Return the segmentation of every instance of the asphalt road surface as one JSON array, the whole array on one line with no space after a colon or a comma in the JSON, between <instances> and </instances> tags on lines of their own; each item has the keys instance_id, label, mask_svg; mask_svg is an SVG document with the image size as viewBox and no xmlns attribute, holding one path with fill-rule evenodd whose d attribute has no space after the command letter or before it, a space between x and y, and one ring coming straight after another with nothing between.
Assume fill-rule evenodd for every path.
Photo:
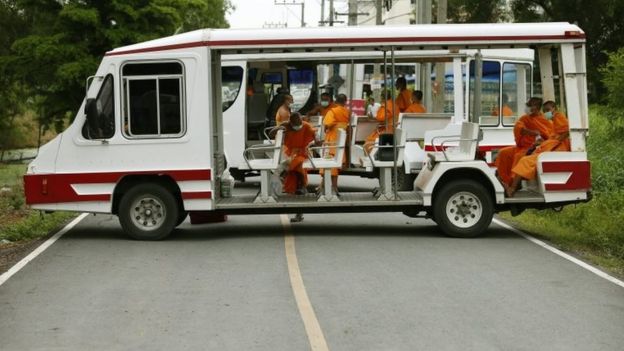
<instances>
[{"instance_id":1,"label":"asphalt road surface","mask_svg":"<svg viewBox=\"0 0 624 351\"><path fill-rule=\"evenodd\" d=\"M160 242L137 242L126 239L115 216L89 216L0 287L0 349L5 350L307 350L313 348L335 350L622 350L624 346L624 289L494 224L485 236L475 239L455 239L442 236L430 220L411 219L400 214L370 213L364 214L307 215L304 222L284 227L280 215L231 216L226 223L192 226L185 222L168 240ZM296 266L306 290L296 290L284 237L294 238ZM316 323L320 330L321 346L310 337L309 322ZM310 305L298 300L303 295Z\"/></svg>"}]
</instances>

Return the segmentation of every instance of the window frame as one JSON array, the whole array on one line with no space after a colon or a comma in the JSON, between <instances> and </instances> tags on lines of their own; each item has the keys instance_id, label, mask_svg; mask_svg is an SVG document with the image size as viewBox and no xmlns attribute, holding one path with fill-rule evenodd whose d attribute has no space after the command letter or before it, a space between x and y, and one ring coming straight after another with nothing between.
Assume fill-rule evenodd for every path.
<instances>
[{"instance_id":1,"label":"window frame","mask_svg":"<svg viewBox=\"0 0 624 351\"><path fill-rule=\"evenodd\" d=\"M517 67L518 65L528 66L527 74L528 80L526 83L527 85L527 101L533 94L533 65L528 62L510 61L503 61L501 75L500 97L504 92L504 86L505 80L504 75L505 69L505 65L513 64ZM510 124L505 122L504 116L502 116L502 100L499 109L499 113L501 116L501 126L506 127L513 127L518 119L524 114L523 111L518 110L516 118L514 122ZM524 106L524 102L515 101L519 107L520 105ZM518 70L516 67L516 81L518 79L517 75Z\"/></svg>"},{"instance_id":2,"label":"window frame","mask_svg":"<svg viewBox=\"0 0 624 351\"><path fill-rule=\"evenodd\" d=\"M81 135L84 140L93 141L104 140L108 140L114 138L116 133L116 114L115 101L116 103L115 94L115 77L111 72L103 76L102 82L94 99L96 103L100 98L109 78L112 82L110 85L112 91L110 95L112 107L112 121L113 123L112 134L108 136L93 138L89 135L89 130L88 121L85 114L85 118L83 126L81 129ZM83 131L86 127L86 133Z\"/></svg>"},{"instance_id":3,"label":"window frame","mask_svg":"<svg viewBox=\"0 0 624 351\"><path fill-rule=\"evenodd\" d=\"M178 139L183 137L187 134L188 119L186 101L187 103L186 82L186 68L183 61L172 59L166 60L146 60L126 61L120 67L120 94L122 102L120 103L122 123L120 124L123 137L131 140L144 139ZM157 111L157 122L158 134L143 134L135 135L131 133L131 113L128 104L130 100L130 95L129 83L127 88L126 83L135 80L154 80L156 83L156 93L157 101L156 105ZM180 132L175 134L160 134L161 130L159 82L160 79L178 79L180 90ZM127 76L123 75L123 70L126 65L143 64L157 64L160 63L176 63L180 65L182 70L180 74L144 75L133 75ZM124 128L126 120L128 129Z\"/></svg>"}]
</instances>

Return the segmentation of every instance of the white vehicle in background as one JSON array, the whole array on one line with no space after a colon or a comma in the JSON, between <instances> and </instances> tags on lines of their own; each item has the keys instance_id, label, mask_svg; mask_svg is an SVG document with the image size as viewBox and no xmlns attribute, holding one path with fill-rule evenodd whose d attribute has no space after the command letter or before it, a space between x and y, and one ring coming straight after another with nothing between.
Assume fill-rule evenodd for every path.
<instances>
[{"instance_id":1,"label":"white vehicle in background","mask_svg":"<svg viewBox=\"0 0 624 351\"><path fill-rule=\"evenodd\" d=\"M24 176L27 203L33 208L48 211L61 210L118 214L123 229L133 238L152 240L166 238L190 213L192 219L207 215L244 214L371 212L399 212L433 219L447 235L466 237L479 235L487 229L495 211L554 208L589 200L591 193L590 167L585 145L588 131L587 90L585 74L585 35L579 27L566 23L533 23L529 24L485 24L243 30L201 30L115 49L105 55L80 109L70 127L42 148ZM358 160L380 177L380 187L375 191L343 192L338 196L327 182L322 195L281 195L271 192L270 175L280 167L284 133L278 132L273 141L264 141L261 132L268 95L288 81L272 70L279 65L300 84L313 80L316 65L303 67L307 60L328 65L364 63L380 64L392 79L396 61L425 62L433 61L445 64L444 74L454 77L444 95L449 97L451 109L419 117L402 116L390 145L378 145ZM501 50L534 49L539 59L541 89L544 99L559 100L569 119L572 151L541 153L537 160L537 180L508 198L485 154L479 152L489 128L506 132L501 101L491 105L488 61L469 52L486 48ZM355 116L350 131L340 130L334 158L324 157L322 147L303 164L309 171L323 169L329 183L331 168L342 168L342 157L346 154L352 166L367 119ZM226 169L239 159L238 170L260 172L261 178L258 195L238 194L231 186ZM530 67L516 70L515 84L508 85L510 106L516 114L530 90ZM412 160L410 144L428 152L410 191L401 191L393 180L405 169L419 168ZM237 89L236 97L249 96L224 102L222 86L232 87L235 77L252 77L250 90ZM499 72L498 98L506 91L504 62ZM246 144L227 144L243 129L247 137ZM310 56L310 60L271 56L284 54ZM296 64L309 71L300 72L287 71ZM465 68L476 65L474 77ZM251 61L251 54L266 58ZM237 61L236 55L247 55L246 59Z\"/></svg>"}]
</instances>

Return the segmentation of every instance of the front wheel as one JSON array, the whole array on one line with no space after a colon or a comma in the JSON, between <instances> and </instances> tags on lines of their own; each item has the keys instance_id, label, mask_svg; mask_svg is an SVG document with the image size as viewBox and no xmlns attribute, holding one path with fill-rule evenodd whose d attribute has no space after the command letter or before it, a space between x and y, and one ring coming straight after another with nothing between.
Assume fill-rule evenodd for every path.
<instances>
[{"instance_id":1,"label":"front wheel","mask_svg":"<svg viewBox=\"0 0 624 351\"><path fill-rule=\"evenodd\" d=\"M483 233L489 226L493 217L493 200L486 188L481 184L477 182L469 180L453 181L445 184L435 196L433 203L434 217L437 224L446 235L454 237L474 237Z\"/></svg>"},{"instance_id":2,"label":"front wheel","mask_svg":"<svg viewBox=\"0 0 624 351\"><path fill-rule=\"evenodd\" d=\"M128 191L122 198L119 205L119 210L118 214L120 223L125 232L131 237L138 240L159 240L163 239L170 234L176 225L179 218L179 208L176 200L173 194L163 187L157 184L151 183L136 185Z\"/></svg>"}]
</instances>

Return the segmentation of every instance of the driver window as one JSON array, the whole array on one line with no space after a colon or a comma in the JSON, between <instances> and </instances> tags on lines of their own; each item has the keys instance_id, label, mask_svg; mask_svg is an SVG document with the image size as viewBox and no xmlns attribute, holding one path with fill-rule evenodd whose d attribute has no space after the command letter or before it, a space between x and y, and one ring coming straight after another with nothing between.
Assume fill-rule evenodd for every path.
<instances>
[{"instance_id":1,"label":"driver window","mask_svg":"<svg viewBox=\"0 0 624 351\"><path fill-rule=\"evenodd\" d=\"M113 76L109 73L105 78L95 100L95 116L90 116L90 120L86 120L82 130L82 134L85 139L108 139L113 137L115 129L114 100L114 83Z\"/></svg>"}]
</instances>

